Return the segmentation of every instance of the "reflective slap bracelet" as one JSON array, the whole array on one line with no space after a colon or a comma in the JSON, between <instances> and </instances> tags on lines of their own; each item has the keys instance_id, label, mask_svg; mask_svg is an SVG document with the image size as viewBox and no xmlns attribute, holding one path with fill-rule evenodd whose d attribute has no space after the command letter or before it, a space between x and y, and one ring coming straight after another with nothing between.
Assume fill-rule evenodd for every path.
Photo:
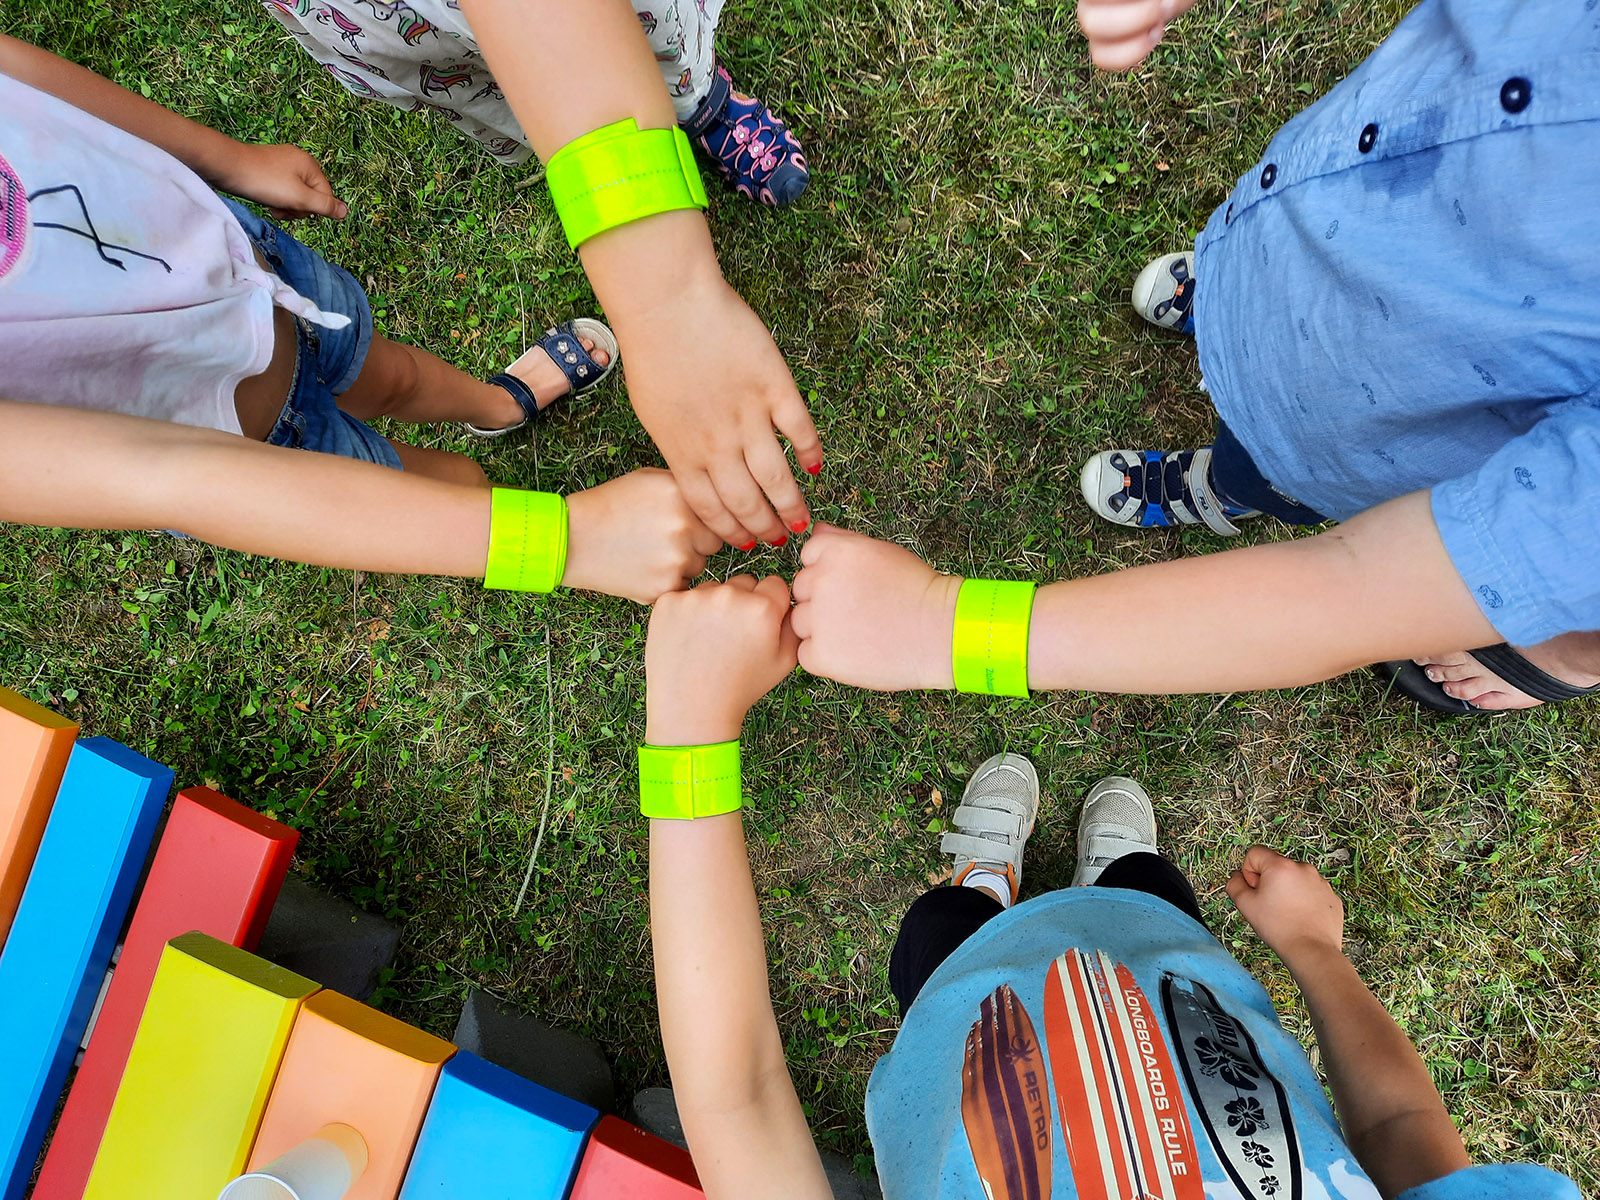
<instances>
[{"instance_id":1,"label":"reflective slap bracelet","mask_svg":"<svg viewBox=\"0 0 1600 1200\"><path fill-rule=\"evenodd\" d=\"M641 813L648 818L689 819L721 815L742 809L740 742L734 741L696 746L668 747L641 745L639 751Z\"/></svg>"},{"instance_id":2,"label":"reflective slap bracelet","mask_svg":"<svg viewBox=\"0 0 1600 1200\"><path fill-rule=\"evenodd\" d=\"M681 128L641 130L630 117L586 134L555 152L546 167L547 183L570 246L575 249L598 233L663 212L708 206L707 196L687 136Z\"/></svg>"},{"instance_id":3,"label":"reflective slap bracelet","mask_svg":"<svg viewBox=\"0 0 1600 1200\"><path fill-rule=\"evenodd\" d=\"M1007 582L965 578L958 592L952 642L955 687L959 692L1020 697L1028 697L1028 647L1030 619L1036 585L1030 582Z\"/></svg>"},{"instance_id":4,"label":"reflective slap bracelet","mask_svg":"<svg viewBox=\"0 0 1600 1200\"><path fill-rule=\"evenodd\" d=\"M497 487L492 490L490 534L484 583L487 588L533 592L552 592L562 583L568 548L568 511L565 498L558 494Z\"/></svg>"}]
</instances>

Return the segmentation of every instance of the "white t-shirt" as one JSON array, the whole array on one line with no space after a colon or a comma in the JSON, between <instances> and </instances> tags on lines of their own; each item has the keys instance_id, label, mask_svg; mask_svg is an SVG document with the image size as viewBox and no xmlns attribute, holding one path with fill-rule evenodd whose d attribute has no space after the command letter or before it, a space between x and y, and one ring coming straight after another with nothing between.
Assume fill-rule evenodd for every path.
<instances>
[{"instance_id":1,"label":"white t-shirt","mask_svg":"<svg viewBox=\"0 0 1600 1200\"><path fill-rule=\"evenodd\" d=\"M0 73L0 399L109 411L240 433L233 392L240 381L266 369L274 347L274 303L321 324L340 326L345 318L325 314L257 264L246 233L210 188L190 169L160 149L35 88Z\"/></svg>"}]
</instances>

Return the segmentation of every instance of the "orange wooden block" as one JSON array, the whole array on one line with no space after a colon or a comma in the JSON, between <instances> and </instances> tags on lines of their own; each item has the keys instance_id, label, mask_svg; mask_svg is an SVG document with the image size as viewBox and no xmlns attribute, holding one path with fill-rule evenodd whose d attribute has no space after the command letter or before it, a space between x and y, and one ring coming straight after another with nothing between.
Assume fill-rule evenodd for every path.
<instances>
[{"instance_id":1,"label":"orange wooden block","mask_svg":"<svg viewBox=\"0 0 1600 1200\"><path fill-rule=\"evenodd\" d=\"M0 686L0 946L6 940L78 731L78 725L6 688Z\"/></svg>"},{"instance_id":2,"label":"orange wooden block","mask_svg":"<svg viewBox=\"0 0 1600 1200\"><path fill-rule=\"evenodd\" d=\"M250 1158L250 1169L257 1169L330 1123L341 1123L356 1129L367 1143L370 1159L367 1170L347 1194L346 1200L396 1200L441 1067L455 1052L454 1046L338 993L324 990L306 1001L297 1018Z\"/></svg>"}]
</instances>

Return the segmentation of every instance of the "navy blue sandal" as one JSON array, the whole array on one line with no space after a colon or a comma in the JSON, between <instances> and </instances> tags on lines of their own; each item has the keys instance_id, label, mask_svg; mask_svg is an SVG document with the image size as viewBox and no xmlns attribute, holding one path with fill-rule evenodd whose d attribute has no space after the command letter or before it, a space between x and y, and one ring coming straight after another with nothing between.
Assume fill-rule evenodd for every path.
<instances>
[{"instance_id":1,"label":"navy blue sandal","mask_svg":"<svg viewBox=\"0 0 1600 1200\"><path fill-rule=\"evenodd\" d=\"M598 386L620 362L619 346L609 328L594 318L575 318L551 328L511 366L515 367L536 349L542 350L562 371L569 385L567 396L575 397ZM523 412L522 419L510 425L488 430L464 421L465 430L477 437L498 438L517 431L539 419L542 413L532 389L522 380L508 370L491 376L486 381L507 391ZM579 340L586 337L593 343L596 351L604 351L610 357L605 365L600 364Z\"/></svg>"},{"instance_id":2,"label":"navy blue sandal","mask_svg":"<svg viewBox=\"0 0 1600 1200\"><path fill-rule=\"evenodd\" d=\"M690 139L701 148L736 192L770 207L784 207L796 201L809 183L809 170L801 145L784 121L763 103L734 89L728 72L718 64L714 72L711 89L695 113L680 123Z\"/></svg>"},{"instance_id":3,"label":"navy blue sandal","mask_svg":"<svg viewBox=\"0 0 1600 1200\"><path fill-rule=\"evenodd\" d=\"M1472 650L1467 652L1511 686L1544 703L1560 703L1600 693L1600 686L1579 688L1555 677L1536 666L1505 642L1496 645ZM1392 686L1393 690L1429 710L1450 715L1497 715L1503 711L1523 711L1484 709L1449 695L1440 684L1428 678L1423 668L1407 659L1376 664L1372 669Z\"/></svg>"}]
</instances>

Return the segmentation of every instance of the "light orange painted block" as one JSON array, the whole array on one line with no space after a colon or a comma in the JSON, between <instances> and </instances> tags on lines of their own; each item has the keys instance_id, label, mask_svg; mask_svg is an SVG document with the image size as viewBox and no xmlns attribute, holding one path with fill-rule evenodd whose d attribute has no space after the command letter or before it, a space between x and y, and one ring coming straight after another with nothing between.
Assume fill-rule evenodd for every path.
<instances>
[{"instance_id":1,"label":"light orange painted block","mask_svg":"<svg viewBox=\"0 0 1600 1200\"><path fill-rule=\"evenodd\" d=\"M347 1194L346 1200L396 1200L442 1065L455 1053L455 1046L340 994L325 990L308 1000L297 1017L250 1160L250 1169L262 1166L329 1123L341 1123L356 1129L367 1143L370 1161L367 1170Z\"/></svg>"},{"instance_id":2,"label":"light orange painted block","mask_svg":"<svg viewBox=\"0 0 1600 1200\"><path fill-rule=\"evenodd\" d=\"M163 952L89 1179L83 1200L214 1200L228 1181L243 1171L299 1008L318 984L197 931L174 938Z\"/></svg>"},{"instance_id":3,"label":"light orange painted block","mask_svg":"<svg viewBox=\"0 0 1600 1200\"><path fill-rule=\"evenodd\" d=\"M57 791L78 732L78 725L9 689L0 686L0 946L6 940L37 851Z\"/></svg>"}]
</instances>

